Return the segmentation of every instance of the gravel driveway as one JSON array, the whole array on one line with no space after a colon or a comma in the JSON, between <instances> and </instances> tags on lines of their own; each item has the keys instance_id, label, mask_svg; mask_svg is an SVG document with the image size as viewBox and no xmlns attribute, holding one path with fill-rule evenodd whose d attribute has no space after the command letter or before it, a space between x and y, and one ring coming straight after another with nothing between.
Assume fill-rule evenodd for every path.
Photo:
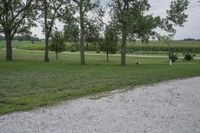
<instances>
[{"instance_id":1,"label":"gravel driveway","mask_svg":"<svg viewBox=\"0 0 200 133\"><path fill-rule=\"evenodd\" d=\"M200 77L187 79L167 82L166 82L150 86L144 86L123 92L117 93L96 99L90 97L82 98L75 100L64 102L62 104L52 107L43 108L25 112L18 112L6 115L0 117L0 133L200 133Z\"/></svg>"}]
</instances>

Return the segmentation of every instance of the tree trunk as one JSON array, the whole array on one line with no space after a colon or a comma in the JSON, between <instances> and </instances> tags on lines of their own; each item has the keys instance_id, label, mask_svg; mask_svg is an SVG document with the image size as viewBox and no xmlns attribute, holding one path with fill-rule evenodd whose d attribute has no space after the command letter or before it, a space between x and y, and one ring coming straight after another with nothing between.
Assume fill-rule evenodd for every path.
<instances>
[{"instance_id":1,"label":"tree trunk","mask_svg":"<svg viewBox=\"0 0 200 133\"><path fill-rule=\"evenodd\" d=\"M109 62L109 52L107 50L107 62Z\"/></svg>"},{"instance_id":2,"label":"tree trunk","mask_svg":"<svg viewBox=\"0 0 200 133\"><path fill-rule=\"evenodd\" d=\"M49 54L49 50L48 45L49 43L49 39L48 34L47 36L45 32L45 49L44 62L49 62L49 55L48 57Z\"/></svg>"},{"instance_id":3,"label":"tree trunk","mask_svg":"<svg viewBox=\"0 0 200 133\"><path fill-rule=\"evenodd\" d=\"M7 33L6 38L6 60L8 61L12 61L12 41L10 33L9 36Z\"/></svg>"},{"instance_id":4,"label":"tree trunk","mask_svg":"<svg viewBox=\"0 0 200 133\"><path fill-rule=\"evenodd\" d=\"M124 66L126 65L126 43L127 39L126 30L125 26L123 26L122 31L122 39L121 52L121 65Z\"/></svg>"},{"instance_id":5,"label":"tree trunk","mask_svg":"<svg viewBox=\"0 0 200 133\"><path fill-rule=\"evenodd\" d=\"M81 29L80 45L80 60L81 64L80 62L81 65L85 65L85 59L84 46L84 33Z\"/></svg>"},{"instance_id":6,"label":"tree trunk","mask_svg":"<svg viewBox=\"0 0 200 133\"><path fill-rule=\"evenodd\" d=\"M48 47L49 39L48 29L47 18L47 13L48 11L47 6L47 2L48 1L44 0L44 11L45 9L44 14L45 28L45 49L44 62L49 62L49 56L48 58L49 51Z\"/></svg>"},{"instance_id":7,"label":"tree trunk","mask_svg":"<svg viewBox=\"0 0 200 133\"><path fill-rule=\"evenodd\" d=\"M56 52L56 60L58 60L58 52Z\"/></svg>"},{"instance_id":8,"label":"tree trunk","mask_svg":"<svg viewBox=\"0 0 200 133\"><path fill-rule=\"evenodd\" d=\"M80 26L81 30L80 37L80 63L81 65L85 65L85 61L84 46L84 21L83 18L84 20L83 16L84 16L82 9L83 11L82 6L82 4L80 4ZM84 2L82 1L81 1L82 3Z\"/></svg>"}]
</instances>

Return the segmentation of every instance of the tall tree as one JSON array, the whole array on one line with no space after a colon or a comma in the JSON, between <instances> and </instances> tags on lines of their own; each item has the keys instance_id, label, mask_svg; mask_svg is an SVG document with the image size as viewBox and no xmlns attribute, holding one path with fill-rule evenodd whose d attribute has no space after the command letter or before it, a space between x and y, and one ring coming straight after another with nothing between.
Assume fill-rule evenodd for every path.
<instances>
[{"instance_id":1,"label":"tall tree","mask_svg":"<svg viewBox=\"0 0 200 133\"><path fill-rule=\"evenodd\" d=\"M161 37L162 38L163 38L165 43L170 44L170 42L175 34L176 33L176 29L174 27L178 26L181 27L185 26L183 25L187 20L188 15L186 14L185 13L185 9L186 11L189 3L189 1L187 0L172 0L170 4L170 10L167 10L167 17L162 20L162 23L161 28L165 29L165 31L169 32L169 35ZM170 48L168 52L170 64L170 65L178 59L176 54L173 53L173 50L172 52Z\"/></svg>"},{"instance_id":2,"label":"tall tree","mask_svg":"<svg viewBox=\"0 0 200 133\"><path fill-rule=\"evenodd\" d=\"M45 62L49 62L49 41L50 35L52 31L52 29L55 23L55 20L61 18L61 14L60 13L62 6L64 3L64 1L65 0L43 0L40 7L42 11L40 17L42 17L44 20L43 25L44 25L45 41L45 51L44 60ZM65 2L69 2L67 1L65 1Z\"/></svg>"},{"instance_id":3,"label":"tall tree","mask_svg":"<svg viewBox=\"0 0 200 133\"><path fill-rule=\"evenodd\" d=\"M176 30L175 28L176 26L183 27L184 27L184 24L187 20L188 15L184 12L187 10L189 3L189 1L187 0L174 0L172 1L171 1L170 5L170 9L166 11L167 15L166 18L162 18L159 26L160 28L168 32L169 34L169 38L174 38L172 37L176 34ZM164 37L160 37L162 38L166 38L166 36L162 36Z\"/></svg>"},{"instance_id":4,"label":"tall tree","mask_svg":"<svg viewBox=\"0 0 200 133\"><path fill-rule=\"evenodd\" d=\"M143 41L148 42L149 38L152 36L159 35L155 32L155 28L159 27L167 31L168 32L175 32L174 28L174 24L180 26L184 23L187 17L188 16L184 14L184 12L187 8L188 2L188 0L176 0L172 1L170 6L170 10L167 11L167 18L161 19L159 16L155 17L151 14L152 15L145 15L145 12L149 10L150 9L150 5L147 0L112 0L111 6L111 10L113 14L112 21L114 21L117 25L121 33L122 42L121 45L121 65L126 65L126 47L127 39L130 38L136 40L136 39L140 39Z\"/></svg>"},{"instance_id":5,"label":"tall tree","mask_svg":"<svg viewBox=\"0 0 200 133\"><path fill-rule=\"evenodd\" d=\"M4 33L6 40L6 60L11 61L12 59L12 40L17 33L20 34L25 32L29 32L31 26L35 25L34 22L37 11L35 10L37 7L37 1L35 0L1 0L0 3L0 33Z\"/></svg>"},{"instance_id":6,"label":"tall tree","mask_svg":"<svg viewBox=\"0 0 200 133\"><path fill-rule=\"evenodd\" d=\"M127 39L128 37L132 37L134 39L139 39L137 38L144 40L148 39L150 34L154 33L152 31L152 29L156 27L156 18L150 15L144 15L144 12L148 10L149 10L150 6L148 2L148 0L112 0L112 4L111 5L113 13L113 15L112 20L116 23L121 35L122 40L121 47L121 65L126 65L126 49Z\"/></svg>"},{"instance_id":7,"label":"tall tree","mask_svg":"<svg viewBox=\"0 0 200 133\"><path fill-rule=\"evenodd\" d=\"M78 44L79 40L79 26L75 21L71 21L69 22L65 22L64 31L64 37L65 41L70 42L71 45L72 43L71 47L71 51L75 51L74 52L79 49L79 44L78 46L79 42Z\"/></svg>"},{"instance_id":8,"label":"tall tree","mask_svg":"<svg viewBox=\"0 0 200 133\"><path fill-rule=\"evenodd\" d=\"M65 23L64 30L64 37L66 41L76 43L79 41L79 27L77 23L76 25L76 23L72 21L73 22L67 23Z\"/></svg>"},{"instance_id":9,"label":"tall tree","mask_svg":"<svg viewBox=\"0 0 200 133\"><path fill-rule=\"evenodd\" d=\"M117 50L118 36L117 32L115 28L112 24L108 25L107 25L105 30L104 33L104 42L103 40L100 44L100 50L101 50L105 51L107 56L106 55L107 61L108 63L109 59L109 53L114 54L115 54Z\"/></svg>"},{"instance_id":10,"label":"tall tree","mask_svg":"<svg viewBox=\"0 0 200 133\"><path fill-rule=\"evenodd\" d=\"M50 45L50 50L55 52L56 56L57 61L58 59L58 53L60 53L64 51L65 49L65 42L62 32L60 32L56 30L52 35L52 37Z\"/></svg>"},{"instance_id":11,"label":"tall tree","mask_svg":"<svg viewBox=\"0 0 200 133\"><path fill-rule=\"evenodd\" d=\"M100 37L100 33L103 29L102 27L103 23L95 23L96 20L92 20L92 21L87 22L86 29L85 27L85 32L84 36L85 42L95 45L98 41Z\"/></svg>"},{"instance_id":12,"label":"tall tree","mask_svg":"<svg viewBox=\"0 0 200 133\"><path fill-rule=\"evenodd\" d=\"M167 10L167 19L172 22L175 26L179 26L182 27L185 25L183 25L187 20L188 15L184 12L187 10L189 3L189 1L187 0L173 0L172 2L171 0L170 9L171 10Z\"/></svg>"},{"instance_id":13,"label":"tall tree","mask_svg":"<svg viewBox=\"0 0 200 133\"><path fill-rule=\"evenodd\" d=\"M76 10L77 8L78 16L79 19L78 19L80 30L80 63L81 65L85 65L84 43L84 38L86 27L88 24L88 22L90 22L95 19L97 20L94 22L98 23L100 19L103 15L104 14L102 10L101 11L100 1L98 0L71 0L73 1L72 3L75 7ZM93 17L93 18L91 17L92 15Z\"/></svg>"}]
</instances>

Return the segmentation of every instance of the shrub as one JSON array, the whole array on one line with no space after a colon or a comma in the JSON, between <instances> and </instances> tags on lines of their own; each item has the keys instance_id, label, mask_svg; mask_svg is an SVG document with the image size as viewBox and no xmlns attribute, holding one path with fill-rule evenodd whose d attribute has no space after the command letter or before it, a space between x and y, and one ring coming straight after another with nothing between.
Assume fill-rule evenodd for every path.
<instances>
[{"instance_id":1,"label":"shrub","mask_svg":"<svg viewBox=\"0 0 200 133\"><path fill-rule=\"evenodd\" d=\"M184 56L184 60L189 61L193 60L195 56L195 54L189 53L185 53L183 54Z\"/></svg>"},{"instance_id":2,"label":"shrub","mask_svg":"<svg viewBox=\"0 0 200 133\"><path fill-rule=\"evenodd\" d=\"M76 45L74 44L73 43L70 47L70 52L76 52Z\"/></svg>"},{"instance_id":3,"label":"shrub","mask_svg":"<svg viewBox=\"0 0 200 133\"><path fill-rule=\"evenodd\" d=\"M75 49L71 49L70 52L76 52L76 50Z\"/></svg>"},{"instance_id":4,"label":"shrub","mask_svg":"<svg viewBox=\"0 0 200 133\"><path fill-rule=\"evenodd\" d=\"M168 54L170 60L172 60L172 62L176 62L176 61L178 58L177 54L171 53Z\"/></svg>"},{"instance_id":5,"label":"shrub","mask_svg":"<svg viewBox=\"0 0 200 133\"><path fill-rule=\"evenodd\" d=\"M58 31L54 31L52 35L52 39L49 47L52 52L53 50L56 54L56 58L58 61L58 54L64 51L65 49L65 42L62 32Z\"/></svg>"}]
</instances>

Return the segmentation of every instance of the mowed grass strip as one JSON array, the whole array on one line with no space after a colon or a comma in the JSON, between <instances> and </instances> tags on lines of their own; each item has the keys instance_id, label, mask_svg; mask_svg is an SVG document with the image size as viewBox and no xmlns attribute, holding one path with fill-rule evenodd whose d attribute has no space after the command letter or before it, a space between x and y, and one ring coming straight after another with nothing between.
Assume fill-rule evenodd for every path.
<instances>
[{"instance_id":1,"label":"mowed grass strip","mask_svg":"<svg viewBox=\"0 0 200 133\"><path fill-rule=\"evenodd\" d=\"M0 115L16 111L27 110L37 107L52 105L64 100L77 98L83 96L90 95L102 92L111 91L117 89L122 89L128 86L134 87L138 85L150 84L173 79L191 77L196 76L200 76L200 60L195 60L191 62L187 62L180 60L172 66L168 66L168 60L161 58L139 58L139 61L143 64L139 65L135 64L138 59L134 57L127 57L128 66L123 67L119 65L120 61L120 56L110 56L110 62L106 62L106 56L102 55L87 55L86 57L87 65L83 66L79 65L79 55L66 53L60 54L60 60L56 61L54 53L50 52L50 56L51 62L47 63L43 63L43 52L34 51L14 50L14 61L10 62L4 61L5 51L1 50L0 53Z\"/></svg>"}]
</instances>

